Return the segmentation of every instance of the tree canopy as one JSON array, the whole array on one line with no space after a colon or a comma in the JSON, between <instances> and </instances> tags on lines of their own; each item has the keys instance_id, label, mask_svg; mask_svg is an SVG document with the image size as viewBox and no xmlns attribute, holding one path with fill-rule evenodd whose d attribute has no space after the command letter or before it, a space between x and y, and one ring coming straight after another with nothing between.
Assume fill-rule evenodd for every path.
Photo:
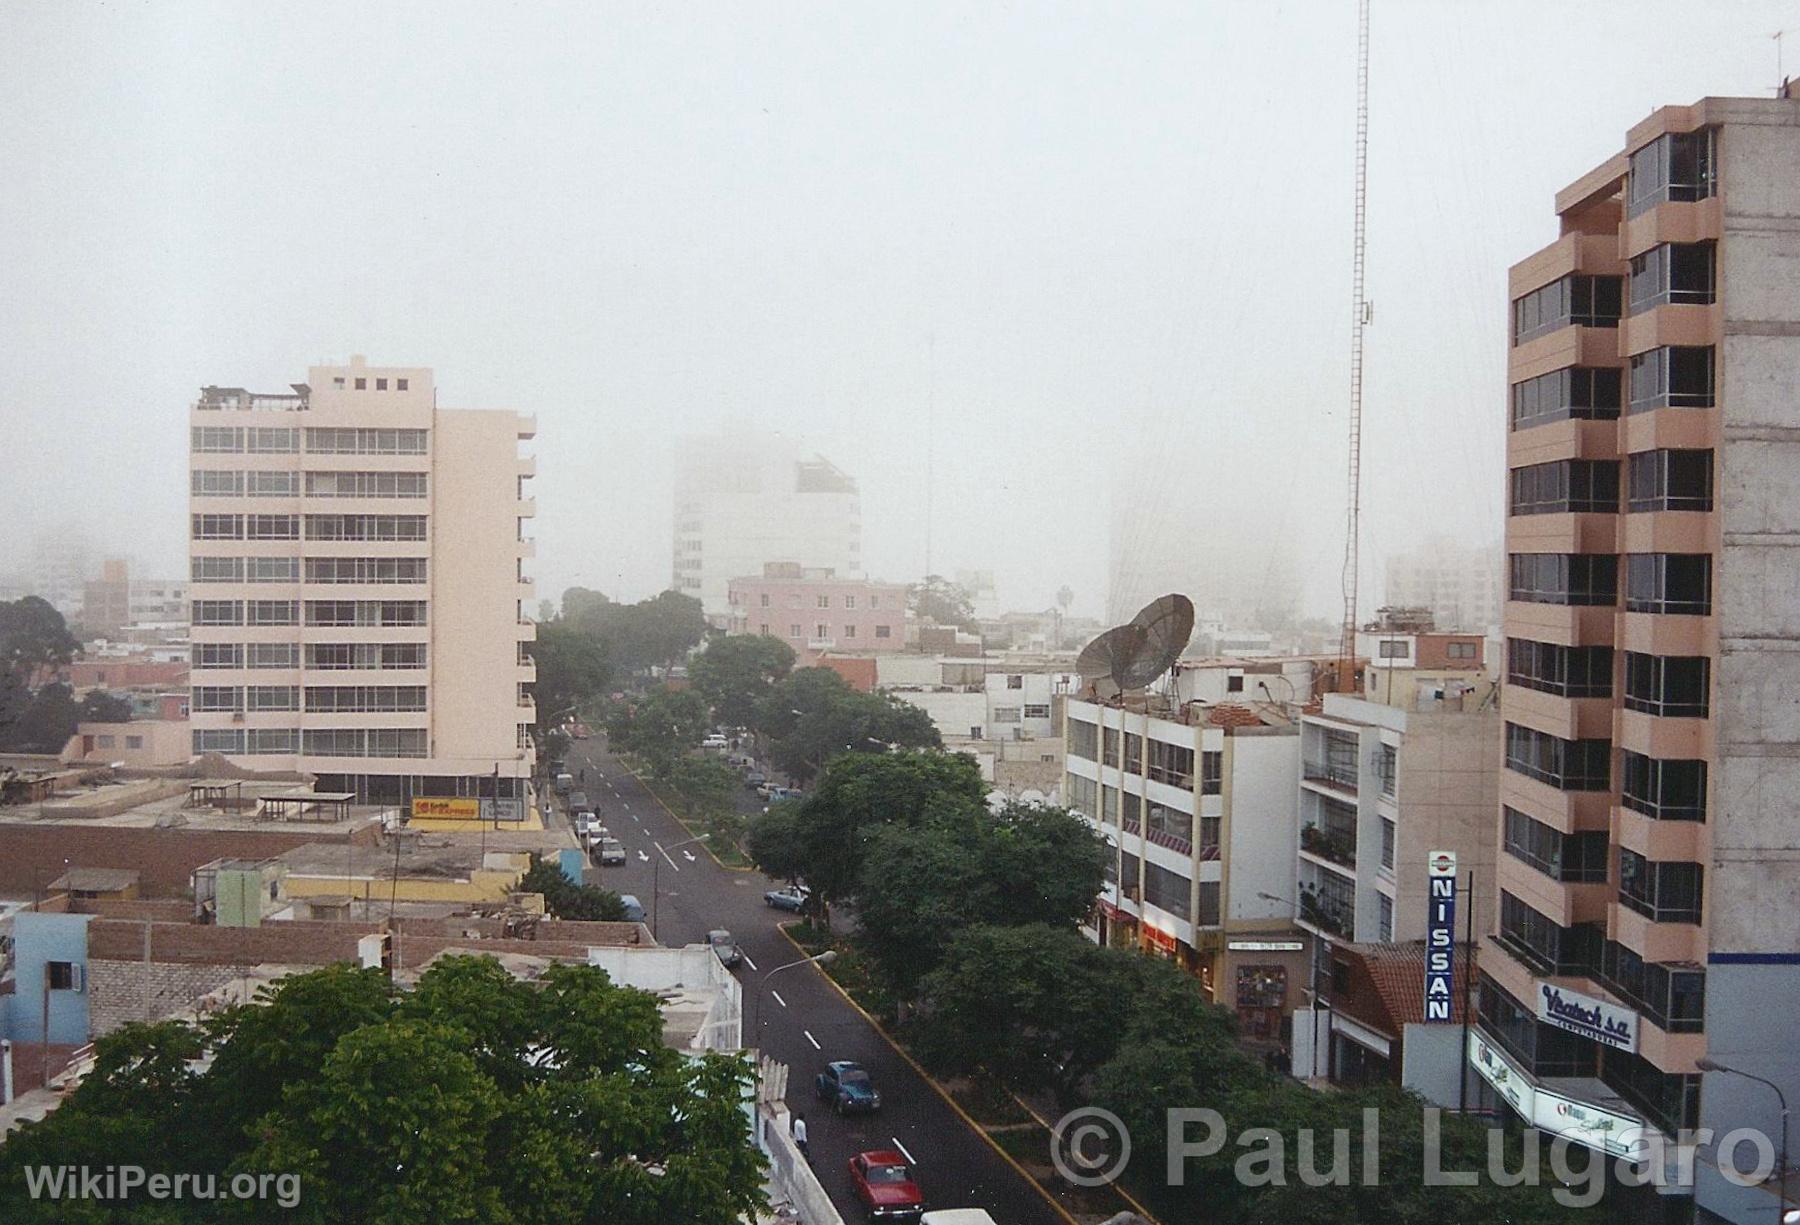
<instances>
[{"instance_id":1,"label":"tree canopy","mask_svg":"<svg viewBox=\"0 0 1800 1225\"><path fill-rule=\"evenodd\" d=\"M973 631L976 627L972 600L967 590L957 583L938 575L929 575L909 589L909 603L914 617L918 620Z\"/></svg>"},{"instance_id":2,"label":"tree canopy","mask_svg":"<svg viewBox=\"0 0 1800 1225\"><path fill-rule=\"evenodd\" d=\"M553 965L538 984L520 983L490 958L451 955L429 966L410 995L395 996L381 971L335 967L283 979L253 1004L230 1010L197 1027L181 1021L127 1025L97 1042L95 1069L54 1114L17 1132L0 1151L0 1218L10 1222L179 1222L271 1219L272 1205L255 1201L97 1202L92 1207L29 1197L22 1172L36 1165L141 1165L150 1173L298 1175L298 1203L280 1212L282 1220L410 1225L415 1222L650 1225L674 1220L720 1225L750 1217L761 1206L763 1165L741 1106L751 1072L741 1061L713 1054L693 1061L663 1046L661 1016L654 996L614 984L598 967Z\"/></svg>"},{"instance_id":3,"label":"tree canopy","mask_svg":"<svg viewBox=\"0 0 1800 1225\"><path fill-rule=\"evenodd\" d=\"M632 604L618 603L576 587L566 594L560 621L605 643L607 653L614 666L624 673L638 673L680 662L705 636L706 622L700 601L674 591L665 591L652 598Z\"/></svg>"},{"instance_id":4,"label":"tree canopy","mask_svg":"<svg viewBox=\"0 0 1800 1225\"><path fill-rule=\"evenodd\" d=\"M666 779L686 753L702 740L710 721L705 701L695 690L659 688L614 709L606 726L612 747L641 757L657 778Z\"/></svg>"},{"instance_id":5,"label":"tree canopy","mask_svg":"<svg viewBox=\"0 0 1800 1225\"><path fill-rule=\"evenodd\" d=\"M46 601L33 595L14 601L0 601L0 750L33 753L57 753L65 746L82 714L68 686L53 679L82 651L79 641L70 633L61 614Z\"/></svg>"},{"instance_id":6,"label":"tree canopy","mask_svg":"<svg viewBox=\"0 0 1800 1225\"><path fill-rule=\"evenodd\" d=\"M539 893L544 896L546 911L557 919L592 921L622 921L624 917L623 901L617 893L598 886L579 884L568 879L557 863L534 856L531 867L521 879L518 891Z\"/></svg>"},{"instance_id":7,"label":"tree canopy","mask_svg":"<svg viewBox=\"0 0 1800 1225\"><path fill-rule=\"evenodd\" d=\"M803 785L811 781L831 758L843 753L881 753L891 748L941 748L941 738L926 711L886 694L864 694L852 689L842 676L828 668L799 668L772 686L759 707L753 726L769 738L771 759L788 776Z\"/></svg>"},{"instance_id":8,"label":"tree canopy","mask_svg":"<svg viewBox=\"0 0 1800 1225\"><path fill-rule=\"evenodd\" d=\"M689 676L694 686L712 706L718 723L732 727L748 727L754 724L760 707L775 684L791 672L796 658L793 650L783 639L761 635L735 635L713 639L689 664Z\"/></svg>"}]
</instances>

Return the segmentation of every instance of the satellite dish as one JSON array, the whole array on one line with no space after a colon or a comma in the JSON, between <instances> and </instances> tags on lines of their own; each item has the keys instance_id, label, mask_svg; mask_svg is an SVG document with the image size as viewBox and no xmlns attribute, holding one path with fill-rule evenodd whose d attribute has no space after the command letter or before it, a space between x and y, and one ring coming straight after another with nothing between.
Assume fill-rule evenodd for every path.
<instances>
[{"instance_id":1,"label":"satellite dish","mask_svg":"<svg viewBox=\"0 0 1800 1225\"><path fill-rule=\"evenodd\" d=\"M1076 671L1103 700L1129 689L1142 689L1176 662L1191 637L1194 621L1193 603L1181 594L1168 594L1150 603L1130 622L1107 630L1088 643L1077 658Z\"/></svg>"}]
</instances>

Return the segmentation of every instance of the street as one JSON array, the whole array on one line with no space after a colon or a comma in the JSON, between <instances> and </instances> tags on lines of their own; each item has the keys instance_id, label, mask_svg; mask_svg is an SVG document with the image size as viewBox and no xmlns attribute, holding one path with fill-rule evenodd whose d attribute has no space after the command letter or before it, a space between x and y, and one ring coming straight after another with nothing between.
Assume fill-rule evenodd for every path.
<instances>
[{"instance_id":1,"label":"street","mask_svg":"<svg viewBox=\"0 0 1800 1225\"><path fill-rule=\"evenodd\" d=\"M587 772L579 784L628 855L625 867L589 868L588 881L637 896L651 915L653 875L660 887L655 912L658 941L667 946L706 942L707 931L722 927L733 932L746 960L735 972L744 988L745 1043L790 1066L788 1105L806 1115L813 1167L847 1221L860 1222L865 1214L851 1193L846 1164L858 1151L895 1148L912 1158L927 1208L984 1207L1003 1225L1056 1225L1064 1219L946 1103L834 989L815 966L786 968L764 984L766 974L802 956L776 927L793 916L766 906L762 894L776 885L758 872L723 870L698 846L679 847L690 836L597 739L573 742L566 762L571 773ZM827 1060L852 1059L868 1070L882 1096L882 1110L872 1115L839 1118L814 1096L813 1081ZM753 791L740 789L740 808L761 811Z\"/></svg>"}]
</instances>

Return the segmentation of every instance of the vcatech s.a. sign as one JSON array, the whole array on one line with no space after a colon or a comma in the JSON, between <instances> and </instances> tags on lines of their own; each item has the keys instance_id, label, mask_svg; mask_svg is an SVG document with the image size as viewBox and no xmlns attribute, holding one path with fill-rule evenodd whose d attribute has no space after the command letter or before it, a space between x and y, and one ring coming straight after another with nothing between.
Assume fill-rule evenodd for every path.
<instances>
[{"instance_id":1,"label":"vcatech s.a. sign","mask_svg":"<svg viewBox=\"0 0 1800 1225\"><path fill-rule=\"evenodd\" d=\"M1547 984L1539 984L1536 1013L1540 1020L1619 1049L1636 1052L1638 1038L1638 1016L1635 1012L1571 990Z\"/></svg>"}]
</instances>

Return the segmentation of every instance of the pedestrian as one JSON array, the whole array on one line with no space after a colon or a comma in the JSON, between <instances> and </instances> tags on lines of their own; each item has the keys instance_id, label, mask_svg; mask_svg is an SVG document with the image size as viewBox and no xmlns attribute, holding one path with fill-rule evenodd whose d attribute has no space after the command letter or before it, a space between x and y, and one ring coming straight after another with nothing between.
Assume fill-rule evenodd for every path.
<instances>
[{"instance_id":1,"label":"pedestrian","mask_svg":"<svg viewBox=\"0 0 1800 1225\"><path fill-rule=\"evenodd\" d=\"M810 1160L807 1139L807 1127L803 1112L796 1112L791 1122L791 1133L796 1147L803 1156Z\"/></svg>"},{"instance_id":2,"label":"pedestrian","mask_svg":"<svg viewBox=\"0 0 1800 1225\"><path fill-rule=\"evenodd\" d=\"M579 781L585 784L585 768L579 768L578 773Z\"/></svg>"}]
</instances>

